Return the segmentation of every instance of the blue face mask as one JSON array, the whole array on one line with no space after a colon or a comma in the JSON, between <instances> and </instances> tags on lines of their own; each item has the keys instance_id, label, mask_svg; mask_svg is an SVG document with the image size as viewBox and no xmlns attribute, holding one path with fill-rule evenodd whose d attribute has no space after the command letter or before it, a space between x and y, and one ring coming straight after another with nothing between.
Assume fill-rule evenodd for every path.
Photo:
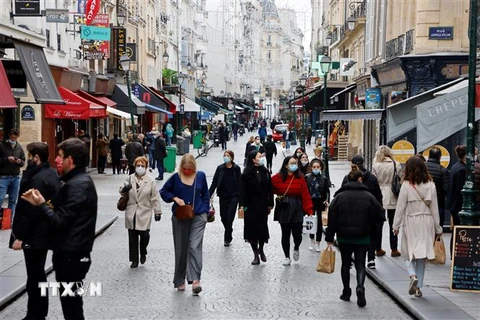
<instances>
[{"instance_id":1,"label":"blue face mask","mask_svg":"<svg viewBox=\"0 0 480 320\"><path fill-rule=\"evenodd\" d=\"M314 175L319 175L321 172L321 170L319 169L313 169L312 172Z\"/></svg>"},{"instance_id":2,"label":"blue face mask","mask_svg":"<svg viewBox=\"0 0 480 320\"><path fill-rule=\"evenodd\" d=\"M261 166L265 166L266 160L265 162L265 157L261 157L259 160L258 165Z\"/></svg>"},{"instance_id":3,"label":"blue face mask","mask_svg":"<svg viewBox=\"0 0 480 320\"><path fill-rule=\"evenodd\" d=\"M231 162L231 158L226 156L223 158L225 164L227 164Z\"/></svg>"},{"instance_id":4,"label":"blue face mask","mask_svg":"<svg viewBox=\"0 0 480 320\"><path fill-rule=\"evenodd\" d=\"M288 167L289 171L294 172L298 169L298 165L296 164L290 164Z\"/></svg>"}]
</instances>

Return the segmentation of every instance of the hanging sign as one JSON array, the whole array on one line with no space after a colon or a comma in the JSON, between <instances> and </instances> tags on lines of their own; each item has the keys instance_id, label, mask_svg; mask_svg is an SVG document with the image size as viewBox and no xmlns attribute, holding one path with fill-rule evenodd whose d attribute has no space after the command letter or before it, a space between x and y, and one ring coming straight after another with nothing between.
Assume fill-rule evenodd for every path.
<instances>
[{"instance_id":1,"label":"hanging sign","mask_svg":"<svg viewBox=\"0 0 480 320\"><path fill-rule=\"evenodd\" d=\"M109 28L90 26L82 26L81 31L81 39L90 40L96 40L109 41L110 39L111 33L111 29Z\"/></svg>"},{"instance_id":2,"label":"hanging sign","mask_svg":"<svg viewBox=\"0 0 480 320\"><path fill-rule=\"evenodd\" d=\"M67 23L69 22L69 18L68 14L69 14L68 10L60 9L46 9L45 14L47 23Z\"/></svg>"},{"instance_id":3,"label":"hanging sign","mask_svg":"<svg viewBox=\"0 0 480 320\"><path fill-rule=\"evenodd\" d=\"M136 43L126 43L126 51L125 51L131 62L136 62L137 58L137 56L136 51L137 53L136 47L137 49Z\"/></svg>"},{"instance_id":4,"label":"hanging sign","mask_svg":"<svg viewBox=\"0 0 480 320\"><path fill-rule=\"evenodd\" d=\"M15 0L15 15L19 16L23 16L40 15L40 0Z\"/></svg>"},{"instance_id":5,"label":"hanging sign","mask_svg":"<svg viewBox=\"0 0 480 320\"><path fill-rule=\"evenodd\" d=\"M85 23L87 26L92 24L93 19L94 19L97 14L99 10L100 4L100 0L87 0L86 5L85 13L86 17L86 21Z\"/></svg>"}]
</instances>

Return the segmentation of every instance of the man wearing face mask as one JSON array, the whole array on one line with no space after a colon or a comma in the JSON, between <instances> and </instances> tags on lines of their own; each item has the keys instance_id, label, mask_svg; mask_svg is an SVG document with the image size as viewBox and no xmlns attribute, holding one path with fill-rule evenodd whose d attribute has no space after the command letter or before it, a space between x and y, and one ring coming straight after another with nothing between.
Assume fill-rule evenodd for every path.
<instances>
[{"instance_id":1,"label":"man wearing face mask","mask_svg":"<svg viewBox=\"0 0 480 320\"><path fill-rule=\"evenodd\" d=\"M215 172L212 183L209 189L210 195L212 198L216 189L220 202L220 216L225 229L224 238L224 246L228 247L233 239L232 235L233 231L232 227L234 220L239 200L240 192L240 181L241 171L239 166L234 161L234 153L230 150L226 150L223 155L223 159L224 163L218 166Z\"/></svg>"},{"instance_id":2,"label":"man wearing face mask","mask_svg":"<svg viewBox=\"0 0 480 320\"><path fill-rule=\"evenodd\" d=\"M46 282L45 265L47 254L49 248L48 239L48 235L51 231L47 219L41 213L38 207L33 206L23 199L19 199L13 223L10 241L10 247L14 250L23 250L27 275L27 290L28 298L26 319L46 318L48 311L48 297L41 297L40 290L38 286L38 282ZM50 166L48 161L49 155L48 146L44 143L38 142L34 142L27 145L27 154L28 164L27 168L23 173L20 185L20 193L22 194L32 188L38 189L45 199L49 200L53 199L60 189L60 181L58 175Z\"/></svg>"},{"instance_id":3,"label":"man wearing face mask","mask_svg":"<svg viewBox=\"0 0 480 320\"><path fill-rule=\"evenodd\" d=\"M18 197L20 182L20 168L24 166L25 162L25 154L20 144L17 140L20 134L18 129L15 128L10 130L8 139L0 144L0 205L2 204L7 194L9 195L8 207L11 211L13 221L15 213L15 209Z\"/></svg>"}]
</instances>

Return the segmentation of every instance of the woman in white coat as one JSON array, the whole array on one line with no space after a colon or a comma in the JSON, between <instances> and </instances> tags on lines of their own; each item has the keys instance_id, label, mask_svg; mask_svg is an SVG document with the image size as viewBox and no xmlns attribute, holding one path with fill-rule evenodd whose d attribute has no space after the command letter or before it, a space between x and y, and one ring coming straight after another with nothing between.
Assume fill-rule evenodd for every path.
<instances>
[{"instance_id":1,"label":"woman in white coat","mask_svg":"<svg viewBox=\"0 0 480 320\"><path fill-rule=\"evenodd\" d=\"M140 250L140 263L143 264L146 262L147 249L150 237L149 232L153 214L155 214L155 220L159 221L161 217L160 199L158 190L154 179L145 173L148 167L148 159L142 156L135 159L134 163L135 169L135 173L129 176L125 185L131 184L131 188L129 191L129 197L125 213L125 226L128 230L129 242L129 259L131 262L131 268L138 268L139 256ZM120 192L124 191L123 188Z\"/></svg>"},{"instance_id":2,"label":"woman in white coat","mask_svg":"<svg viewBox=\"0 0 480 320\"><path fill-rule=\"evenodd\" d=\"M394 220L396 204L397 204L397 196L393 193L391 189L395 167L400 177L401 175L401 164L393 159L391 150L387 145L382 145L378 147L372 169L372 173L377 179L382 193L382 197L383 208L387 210L387 215L389 224L390 234L389 241L390 239L391 257L398 257L402 255L398 250L398 237L393 232L392 226Z\"/></svg>"},{"instance_id":3,"label":"woman in white coat","mask_svg":"<svg viewBox=\"0 0 480 320\"><path fill-rule=\"evenodd\" d=\"M435 185L428 173L424 160L417 156L413 156L406 162L404 179L397 202L396 211L393 227L394 233L398 235L400 227L402 227L402 238L401 249L406 261L407 270L411 280L408 293L417 297L422 297L421 287L423 286L426 259L435 259L434 246L435 237L442 235L442 228L439 224L438 206Z\"/></svg>"}]
</instances>

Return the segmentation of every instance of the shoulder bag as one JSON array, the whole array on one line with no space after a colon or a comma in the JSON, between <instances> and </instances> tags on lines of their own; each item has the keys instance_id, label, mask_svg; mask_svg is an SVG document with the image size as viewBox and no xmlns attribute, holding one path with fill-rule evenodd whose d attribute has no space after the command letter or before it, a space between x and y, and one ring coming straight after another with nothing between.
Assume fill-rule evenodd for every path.
<instances>
[{"instance_id":1,"label":"shoulder bag","mask_svg":"<svg viewBox=\"0 0 480 320\"><path fill-rule=\"evenodd\" d=\"M129 184L127 185L122 189L123 193L122 193L120 198L117 203L117 209L120 211L125 211L126 209L129 198L129 192L132 187L131 182L131 176L129 176Z\"/></svg>"},{"instance_id":2,"label":"shoulder bag","mask_svg":"<svg viewBox=\"0 0 480 320\"><path fill-rule=\"evenodd\" d=\"M191 205L187 204L186 204L182 206L177 206L175 212L175 216L177 220L189 220L193 219L195 215L194 211L196 188L197 177L195 177L195 181L193 187L193 200Z\"/></svg>"},{"instance_id":3,"label":"shoulder bag","mask_svg":"<svg viewBox=\"0 0 480 320\"><path fill-rule=\"evenodd\" d=\"M393 160L394 170L393 178L391 188L392 193L397 197L399 195L401 187L401 180L399 175L398 174L396 166L396 161L392 159Z\"/></svg>"},{"instance_id":4,"label":"shoulder bag","mask_svg":"<svg viewBox=\"0 0 480 320\"><path fill-rule=\"evenodd\" d=\"M290 182L284 194L276 197L275 202L274 217L274 221L279 221L280 215L282 210L288 208L289 206L288 199L285 198L286 195L293 181L294 177L294 175L293 174Z\"/></svg>"}]
</instances>

